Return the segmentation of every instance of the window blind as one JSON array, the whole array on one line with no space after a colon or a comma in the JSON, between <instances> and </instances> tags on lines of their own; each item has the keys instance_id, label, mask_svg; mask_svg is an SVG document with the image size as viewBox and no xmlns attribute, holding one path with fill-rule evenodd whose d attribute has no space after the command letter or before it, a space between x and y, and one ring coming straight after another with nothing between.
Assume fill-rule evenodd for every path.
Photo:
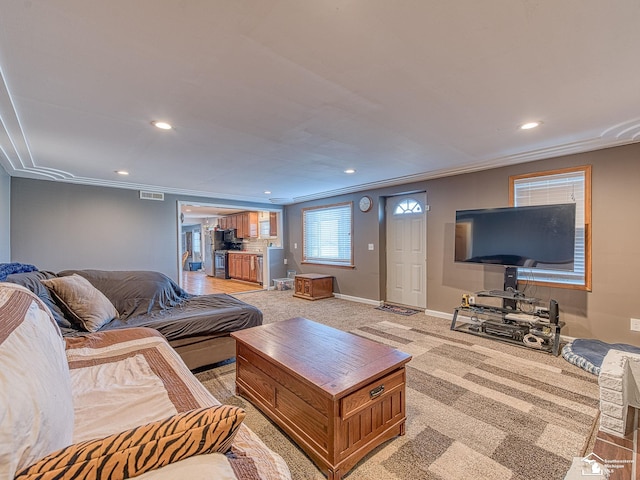
<instances>
[{"instance_id":1,"label":"window blind","mask_svg":"<svg viewBox=\"0 0 640 480\"><path fill-rule=\"evenodd\" d=\"M514 206L521 206L572 203L576 203L576 235L574 255L574 268L573 272L548 269L518 269L518 279L583 286L586 282L585 215L586 200L585 195L585 171L573 171L569 172L516 179L513 182Z\"/></svg>"},{"instance_id":2,"label":"window blind","mask_svg":"<svg viewBox=\"0 0 640 480\"><path fill-rule=\"evenodd\" d=\"M348 203L324 207L303 209L303 262L317 263L341 265L352 265L352 203Z\"/></svg>"}]
</instances>

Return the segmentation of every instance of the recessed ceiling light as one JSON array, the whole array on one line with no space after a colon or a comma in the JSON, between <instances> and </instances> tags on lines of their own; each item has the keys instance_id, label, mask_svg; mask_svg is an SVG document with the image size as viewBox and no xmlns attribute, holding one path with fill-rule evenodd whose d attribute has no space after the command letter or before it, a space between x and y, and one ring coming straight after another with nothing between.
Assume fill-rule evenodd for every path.
<instances>
[{"instance_id":1,"label":"recessed ceiling light","mask_svg":"<svg viewBox=\"0 0 640 480\"><path fill-rule=\"evenodd\" d=\"M118 170L114 172L118 174L120 175L124 175L123 176L129 175L129 172L124 170Z\"/></svg>"},{"instance_id":2,"label":"recessed ceiling light","mask_svg":"<svg viewBox=\"0 0 640 480\"><path fill-rule=\"evenodd\" d=\"M263 194L267 194L268 195L272 193L272 192L267 190L263 192L265 193Z\"/></svg>"},{"instance_id":3,"label":"recessed ceiling light","mask_svg":"<svg viewBox=\"0 0 640 480\"><path fill-rule=\"evenodd\" d=\"M356 170L352 168L344 170L344 173L348 174L352 174L356 172Z\"/></svg>"},{"instance_id":4,"label":"recessed ceiling light","mask_svg":"<svg viewBox=\"0 0 640 480\"><path fill-rule=\"evenodd\" d=\"M520 126L520 129L525 130L532 129L537 127L541 125L543 123L540 121L535 121L533 122L529 122L524 124Z\"/></svg>"},{"instance_id":5,"label":"recessed ceiling light","mask_svg":"<svg viewBox=\"0 0 640 480\"><path fill-rule=\"evenodd\" d=\"M151 124L160 129L167 130L169 130L173 128L172 125L166 122L160 121L152 121Z\"/></svg>"}]
</instances>

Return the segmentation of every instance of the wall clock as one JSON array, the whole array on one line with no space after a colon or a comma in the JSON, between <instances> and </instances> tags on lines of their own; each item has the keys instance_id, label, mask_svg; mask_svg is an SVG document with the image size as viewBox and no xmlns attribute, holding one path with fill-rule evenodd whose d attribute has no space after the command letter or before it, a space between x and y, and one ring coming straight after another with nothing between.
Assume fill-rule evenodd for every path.
<instances>
[{"instance_id":1,"label":"wall clock","mask_svg":"<svg viewBox=\"0 0 640 480\"><path fill-rule=\"evenodd\" d=\"M359 209L363 212L367 212L371 209L372 205L372 199L368 196L363 196L359 201Z\"/></svg>"}]
</instances>

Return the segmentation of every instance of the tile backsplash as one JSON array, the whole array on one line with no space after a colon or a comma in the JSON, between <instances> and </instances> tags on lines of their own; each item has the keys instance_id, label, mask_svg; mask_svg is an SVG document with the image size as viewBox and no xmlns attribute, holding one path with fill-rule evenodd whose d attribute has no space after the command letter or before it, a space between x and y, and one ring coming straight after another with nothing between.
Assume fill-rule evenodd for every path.
<instances>
[{"instance_id":1,"label":"tile backsplash","mask_svg":"<svg viewBox=\"0 0 640 480\"><path fill-rule=\"evenodd\" d=\"M243 250L254 253L264 253L266 250L270 240L258 239L245 239L243 242Z\"/></svg>"}]
</instances>

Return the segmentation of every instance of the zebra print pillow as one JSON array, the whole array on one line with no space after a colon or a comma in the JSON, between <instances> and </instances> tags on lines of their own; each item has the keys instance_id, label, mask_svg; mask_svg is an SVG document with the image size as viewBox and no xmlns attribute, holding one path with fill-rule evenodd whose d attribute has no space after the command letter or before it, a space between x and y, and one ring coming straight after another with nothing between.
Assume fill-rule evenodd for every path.
<instances>
[{"instance_id":1,"label":"zebra print pillow","mask_svg":"<svg viewBox=\"0 0 640 480\"><path fill-rule=\"evenodd\" d=\"M225 453L229 449L237 431L245 416L245 411L237 407L224 405L219 407L202 408L175 415L164 420L151 423L100 439L77 443L52 453L31 465L17 474L14 480L47 480L57 478L81 478L85 480L113 480L130 478L194 455L217 452Z\"/></svg>"}]
</instances>

